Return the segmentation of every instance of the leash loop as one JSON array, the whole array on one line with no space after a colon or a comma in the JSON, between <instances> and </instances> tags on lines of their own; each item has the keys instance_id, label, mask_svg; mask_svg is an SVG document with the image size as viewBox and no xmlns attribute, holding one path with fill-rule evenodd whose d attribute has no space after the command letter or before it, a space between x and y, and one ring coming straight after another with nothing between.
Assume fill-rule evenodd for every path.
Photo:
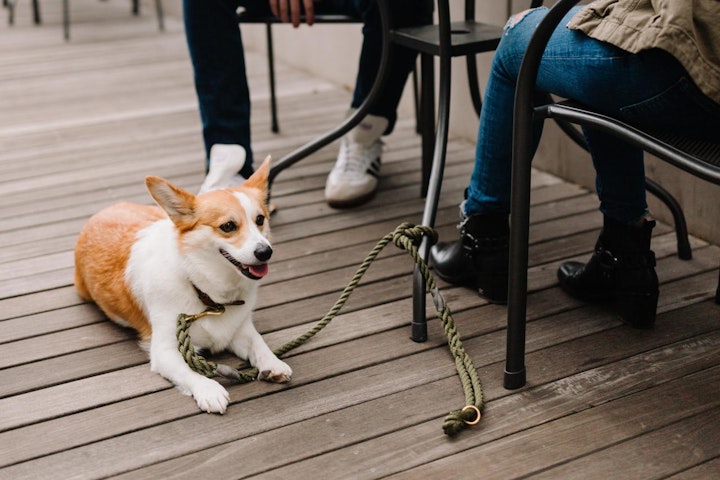
<instances>
[{"instance_id":1,"label":"leash loop","mask_svg":"<svg viewBox=\"0 0 720 480\"><path fill-rule=\"evenodd\" d=\"M418 248L425 238L433 245L438 239L437 231L429 227L406 222L401 224L379 241L362 263L334 305L320 321L306 333L274 350L275 355L280 356L303 344L324 328L340 311L366 271L386 245L391 242L399 248L408 252L425 280L427 290L433 299L433 303L447 337L447 342L454 359L456 367L465 395L465 405L462 409L451 411L444 420L443 429L446 435L453 436L468 427L476 425L481 421L484 404L484 398L481 384L471 359L464 350L460 336L456 328L448 305L438 288L428 266L419 253ZM178 348L188 364L194 371L207 376L219 375L243 383L258 379L257 368L238 369L210 361L201 356L190 344L189 328L192 322L207 315L220 315L225 311L223 306L221 310L210 307L203 312L193 315L179 314L177 324Z\"/></svg>"},{"instance_id":2,"label":"leash loop","mask_svg":"<svg viewBox=\"0 0 720 480\"><path fill-rule=\"evenodd\" d=\"M461 411L463 414L463 420L468 426L472 426L476 425L480 422L482 415L479 409L474 405L466 405ZM465 412L469 411L476 417L472 420L465 419Z\"/></svg>"}]
</instances>

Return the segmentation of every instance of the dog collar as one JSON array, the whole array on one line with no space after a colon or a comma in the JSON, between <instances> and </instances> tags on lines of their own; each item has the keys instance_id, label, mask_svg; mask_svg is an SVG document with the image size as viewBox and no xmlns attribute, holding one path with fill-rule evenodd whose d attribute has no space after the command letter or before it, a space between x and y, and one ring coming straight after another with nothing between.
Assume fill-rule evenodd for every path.
<instances>
[{"instance_id":1,"label":"dog collar","mask_svg":"<svg viewBox=\"0 0 720 480\"><path fill-rule=\"evenodd\" d=\"M193 284L193 286L201 302L208 307L218 310L224 310L225 305L241 305L245 304L245 300L238 300L230 302L223 304L215 302L209 295L201 290Z\"/></svg>"}]
</instances>

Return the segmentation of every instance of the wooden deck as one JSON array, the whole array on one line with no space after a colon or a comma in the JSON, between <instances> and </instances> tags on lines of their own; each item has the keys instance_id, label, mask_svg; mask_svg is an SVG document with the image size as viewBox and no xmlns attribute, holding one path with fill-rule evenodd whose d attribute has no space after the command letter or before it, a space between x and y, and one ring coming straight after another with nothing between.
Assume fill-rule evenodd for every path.
<instances>
[{"instance_id":1,"label":"wooden deck","mask_svg":"<svg viewBox=\"0 0 720 480\"><path fill-rule=\"evenodd\" d=\"M528 339L528 386L513 392L502 389L505 308L485 303L471 291L443 286L457 324L483 382L488 403L482 424L452 440L444 436L440 425L448 411L462 406L462 393L438 320L430 321L430 341L419 345L409 340L411 260L393 247L375 263L343 312L324 332L286 357L295 374L290 385L259 383L229 386L231 404L225 416L201 414L193 402L152 372L132 333L106 320L96 307L81 302L72 287L73 245L81 226L94 211L121 199L150 202L142 181L147 174L161 175L188 189L197 189L203 176L201 137L190 66L180 23L167 20L167 33L158 33L152 11L133 19L125 2L73 1L73 41L62 42L58 2L43 2L44 26L29 25L29 2L20 2L16 27L0 27L0 479L49 478L161 478L486 479L498 478L699 479L720 478L720 307L713 302L720 248L693 238L694 259L679 261L671 228L660 224L653 242L662 284L657 328L639 332L623 326L606 308L575 302L556 288L555 271L561 261L587 258L601 222L594 194L537 171L534 177ZM334 211L324 204L321 190L335 155L333 145L279 175L272 193L279 212L272 218L276 255L262 289L255 322L273 348L298 335L326 313L373 244L402 221L420 221L423 202L418 195L420 149L411 119L402 119L387 143L380 192L370 204L351 211ZM279 157L338 122L350 101L348 91L279 64L281 135L269 133L264 57L249 53L255 151ZM473 144L452 140L438 224L442 239L454 237L458 203L472 166Z\"/></svg>"}]
</instances>

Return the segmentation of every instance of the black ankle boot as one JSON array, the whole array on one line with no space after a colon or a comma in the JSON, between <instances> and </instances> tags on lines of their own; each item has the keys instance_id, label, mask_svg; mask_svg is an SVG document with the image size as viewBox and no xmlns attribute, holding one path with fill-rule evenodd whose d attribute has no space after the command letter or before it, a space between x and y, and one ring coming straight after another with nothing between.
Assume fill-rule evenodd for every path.
<instances>
[{"instance_id":1,"label":"black ankle boot","mask_svg":"<svg viewBox=\"0 0 720 480\"><path fill-rule=\"evenodd\" d=\"M453 243L439 243L432 248L430 256L436 273L442 279L452 284L476 288L482 296L492 303L507 303L508 257L508 214L490 214L488 215L470 215L460 225L460 239Z\"/></svg>"},{"instance_id":2,"label":"black ankle boot","mask_svg":"<svg viewBox=\"0 0 720 480\"><path fill-rule=\"evenodd\" d=\"M654 325L658 298L658 278L655 271L655 254L650 248L651 233L656 222L645 220L641 227L626 226L605 216L604 225L595 247L595 251L587 264L576 262L566 262L558 269L558 277L561 288L574 297L587 301L612 302L624 322L636 328L650 328Z\"/></svg>"}]
</instances>

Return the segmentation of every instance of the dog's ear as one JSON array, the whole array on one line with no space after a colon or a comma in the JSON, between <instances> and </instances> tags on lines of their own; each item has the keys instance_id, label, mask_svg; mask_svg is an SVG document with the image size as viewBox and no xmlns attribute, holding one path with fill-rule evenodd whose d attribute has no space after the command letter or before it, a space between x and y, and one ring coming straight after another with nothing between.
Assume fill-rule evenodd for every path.
<instances>
[{"instance_id":1,"label":"dog's ear","mask_svg":"<svg viewBox=\"0 0 720 480\"><path fill-rule=\"evenodd\" d=\"M255 188L267 193L268 185L268 179L271 161L271 156L268 155L260 166L242 185L246 187Z\"/></svg>"},{"instance_id":2,"label":"dog's ear","mask_svg":"<svg viewBox=\"0 0 720 480\"><path fill-rule=\"evenodd\" d=\"M195 197L194 195L180 188L173 185L166 180L155 176L147 176L145 181L148 191L155 201L168 215L175 224L191 222L194 217Z\"/></svg>"}]
</instances>

